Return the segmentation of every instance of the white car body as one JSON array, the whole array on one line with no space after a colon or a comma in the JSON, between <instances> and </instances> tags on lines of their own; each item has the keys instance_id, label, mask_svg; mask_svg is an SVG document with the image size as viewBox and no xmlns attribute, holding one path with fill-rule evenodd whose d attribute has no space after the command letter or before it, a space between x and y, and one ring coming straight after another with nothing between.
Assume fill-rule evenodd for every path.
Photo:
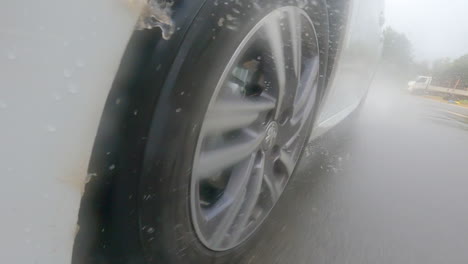
<instances>
[{"instance_id":1,"label":"white car body","mask_svg":"<svg viewBox=\"0 0 468 264\"><path fill-rule=\"evenodd\" d=\"M379 63L382 46L383 36L381 35L383 23L383 19L384 1L366 1L353 1L348 18L347 29L339 50L338 57L334 66L331 77L324 100L321 107L318 118L312 132L310 140L314 140L342 121L357 108L366 96L374 75L376 68Z\"/></svg>"},{"instance_id":2,"label":"white car body","mask_svg":"<svg viewBox=\"0 0 468 264\"><path fill-rule=\"evenodd\" d=\"M87 169L103 109L122 56L139 16L141 6L138 1L125 0L79 1L62 0L22 1L7 0L0 3L0 172L3 182L0 188L0 209L2 213L0 260L5 263L70 263L74 239L77 229L77 218L82 193L88 177ZM312 140L341 121L357 107L366 93L379 58L380 44L379 10L383 10L382 1L363 0L353 2L347 30L318 119L312 133Z\"/></svg>"}]
</instances>

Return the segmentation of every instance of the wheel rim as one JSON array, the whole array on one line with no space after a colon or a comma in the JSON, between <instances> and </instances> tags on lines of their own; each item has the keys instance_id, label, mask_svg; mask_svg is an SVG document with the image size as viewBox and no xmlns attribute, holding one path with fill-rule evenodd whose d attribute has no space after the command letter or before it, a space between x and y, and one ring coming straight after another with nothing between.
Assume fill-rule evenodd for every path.
<instances>
[{"instance_id":1,"label":"wheel rim","mask_svg":"<svg viewBox=\"0 0 468 264\"><path fill-rule=\"evenodd\" d=\"M250 236L263 221L278 200L293 172L306 139L308 126L315 100L319 69L319 56L318 43L312 22L304 11L295 7L284 7L275 10L262 19L247 35L239 46L226 67L213 94L201 128L194 160L192 172L190 200L192 223L199 239L208 248L215 251L224 251L237 246Z\"/></svg>"}]
</instances>

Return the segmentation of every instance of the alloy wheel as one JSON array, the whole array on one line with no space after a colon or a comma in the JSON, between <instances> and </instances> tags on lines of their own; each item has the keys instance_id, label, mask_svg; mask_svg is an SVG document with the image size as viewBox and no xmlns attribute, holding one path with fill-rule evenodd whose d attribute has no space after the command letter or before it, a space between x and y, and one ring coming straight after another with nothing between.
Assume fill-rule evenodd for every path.
<instances>
[{"instance_id":1,"label":"alloy wheel","mask_svg":"<svg viewBox=\"0 0 468 264\"><path fill-rule=\"evenodd\" d=\"M192 169L190 201L192 221L195 230L201 242L208 248L215 251L224 251L235 247L248 238L264 220L278 200L293 172L307 138L316 95L319 70L319 55L318 42L312 21L304 11L296 7L289 6L274 10L256 24L243 40L231 58L219 80L210 102L201 128Z\"/></svg>"}]
</instances>

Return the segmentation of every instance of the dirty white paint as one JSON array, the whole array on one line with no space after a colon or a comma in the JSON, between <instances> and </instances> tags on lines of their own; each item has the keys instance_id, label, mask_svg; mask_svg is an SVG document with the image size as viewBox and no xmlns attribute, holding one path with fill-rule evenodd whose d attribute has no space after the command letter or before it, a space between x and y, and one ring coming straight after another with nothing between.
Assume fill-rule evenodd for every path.
<instances>
[{"instance_id":1,"label":"dirty white paint","mask_svg":"<svg viewBox=\"0 0 468 264\"><path fill-rule=\"evenodd\" d=\"M77 229L76 222L83 186L88 179L87 168L101 113L122 55L139 15L139 5L126 0L62 0L20 1L7 0L0 3L0 175L2 182L0 186L0 209L2 216L0 228L0 259L2 263L28 264L32 263L41 264L70 263L74 236Z\"/></svg>"}]
</instances>

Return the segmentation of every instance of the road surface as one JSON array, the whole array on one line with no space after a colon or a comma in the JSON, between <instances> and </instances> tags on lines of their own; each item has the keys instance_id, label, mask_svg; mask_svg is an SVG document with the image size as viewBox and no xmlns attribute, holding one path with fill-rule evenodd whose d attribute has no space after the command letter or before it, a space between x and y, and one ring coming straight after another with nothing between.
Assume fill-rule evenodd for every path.
<instances>
[{"instance_id":1,"label":"road surface","mask_svg":"<svg viewBox=\"0 0 468 264\"><path fill-rule=\"evenodd\" d=\"M369 264L412 263L421 264L468 263L468 124L456 119L448 111L468 116L468 110L406 94L388 77L378 76L360 115L356 119L353 125L342 126L328 134L325 138L310 146L290 184L262 229L252 248L237 258L232 259L231 263L280 264Z\"/></svg>"}]
</instances>

